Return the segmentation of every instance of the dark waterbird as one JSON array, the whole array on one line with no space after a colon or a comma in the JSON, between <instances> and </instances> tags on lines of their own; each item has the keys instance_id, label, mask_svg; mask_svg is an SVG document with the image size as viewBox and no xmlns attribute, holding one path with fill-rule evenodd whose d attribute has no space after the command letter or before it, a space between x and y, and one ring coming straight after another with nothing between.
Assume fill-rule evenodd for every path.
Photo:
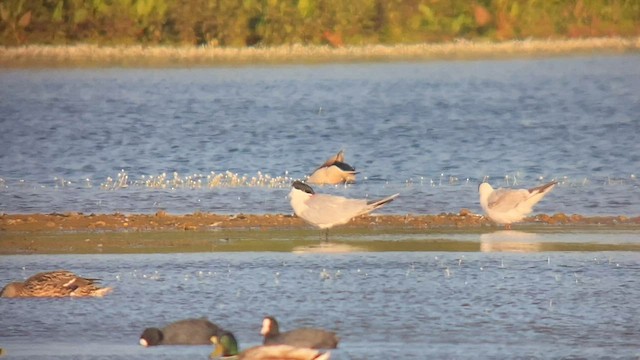
<instances>
[{"instance_id":1,"label":"dark waterbird","mask_svg":"<svg viewBox=\"0 0 640 360\"><path fill-rule=\"evenodd\" d=\"M174 322L161 329L153 327L146 328L141 335L139 342L141 346L176 345L206 345L210 344L210 338L218 333L221 329L215 324L204 318L187 319Z\"/></svg>"},{"instance_id":2,"label":"dark waterbird","mask_svg":"<svg viewBox=\"0 0 640 360\"><path fill-rule=\"evenodd\" d=\"M281 333L279 329L279 325L276 319L272 316L268 316L263 319L263 323L261 333L264 337L263 344L267 345L284 344L299 347L303 347L317 349L332 349L337 348L339 339L336 333L316 328L300 328Z\"/></svg>"}]
</instances>

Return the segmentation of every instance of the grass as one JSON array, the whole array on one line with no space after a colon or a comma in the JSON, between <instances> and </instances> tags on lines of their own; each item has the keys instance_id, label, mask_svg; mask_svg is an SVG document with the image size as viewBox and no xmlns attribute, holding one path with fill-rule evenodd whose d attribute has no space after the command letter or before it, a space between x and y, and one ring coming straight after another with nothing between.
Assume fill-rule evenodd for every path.
<instances>
[{"instance_id":1,"label":"grass","mask_svg":"<svg viewBox=\"0 0 640 360\"><path fill-rule=\"evenodd\" d=\"M640 37L630 38L608 37L604 38L570 39L558 40L526 40L497 42L475 42L463 40L445 43L429 43L409 45L376 45L356 47L305 46L301 45L282 46L265 48L261 47L230 48L214 47L115 46L82 45L62 46L33 45L17 47L0 47L0 67L8 68L35 67L166 67L267 64L350 62L389 61L418 61L452 59L473 59L552 56L569 54L638 52L640 48Z\"/></svg>"}]
</instances>

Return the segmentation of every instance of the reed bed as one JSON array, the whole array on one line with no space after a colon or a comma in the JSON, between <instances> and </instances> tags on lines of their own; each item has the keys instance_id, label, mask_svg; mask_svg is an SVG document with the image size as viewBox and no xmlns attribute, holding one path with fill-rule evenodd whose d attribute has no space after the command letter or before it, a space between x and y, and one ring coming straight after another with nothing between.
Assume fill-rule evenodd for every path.
<instances>
[{"instance_id":1,"label":"reed bed","mask_svg":"<svg viewBox=\"0 0 640 360\"><path fill-rule=\"evenodd\" d=\"M546 56L580 53L612 53L637 52L640 48L640 37L628 38L608 37L603 38L569 39L560 40L552 39L543 40L533 39L499 42L480 42L461 40L445 43L429 43L406 45L385 45L351 46L339 47L294 45L271 47L253 47L235 48L213 47L195 47L133 46L114 46L84 45L62 46L34 45L0 48L0 67L49 67L117 66L122 67L155 66L165 67L298 63L356 62L367 61L398 61L427 60Z\"/></svg>"}]
</instances>

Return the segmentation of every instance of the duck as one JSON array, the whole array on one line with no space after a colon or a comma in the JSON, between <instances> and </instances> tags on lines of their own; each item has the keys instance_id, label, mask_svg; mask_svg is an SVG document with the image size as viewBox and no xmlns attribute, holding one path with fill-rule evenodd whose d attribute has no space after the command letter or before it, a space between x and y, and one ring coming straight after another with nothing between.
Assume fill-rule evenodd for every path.
<instances>
[{"instance_id":1,"label":"duck","mask_svg":"<svg viewBox=\"0 0 640 360\"><path fill-rule=\"evenodd\" d=\"M504 225L507 230L511 229L511 224L522 220L533 211L533 206L543 199L555 186L559 182L555 181L550 182L530 189L520 189L502 188L494 189L488 182L484 182L479 185L480 204L487 217L497 224Z\"/></svg>"},{"instance_id":2,"label":"duck","mask_svg":"<svg viewBox=\"0 0 640 360\"><path fill-rule=\"evenodd\" d=\"M139 340L140 345L145 347L163 345L209 345L211 336L215 335L222 329L205 318L191 318L177 321L169 324L162 328L151 327L144 329Z\"/></svg>"},{"instance_id":3,"label":"duck","mask_svg":"<svg viewBox=\"0 0 640 360\"><path fill-rule=\"evenodd\" d=\"M30 277L23 282L13 282L6 285L0 292L0 297L14 298L31 297L101 297L109 293L113 290L111 287L100 287L97 283L100 279L81 277L70 271L64 270L54 270L56 271L40 272Z\"/></svg>"},{"instance_id":4,"label":"duck","mask_svg":"<svg viewBox=\"0 0 640 360\"><path fill-rule=\"evenodd\" d=\"M239 353L238 343L234 335L228 331L221 331L216 335L212 336L210 340L215 346L214 350L209 357L213 359L224 358L233 358L241 360L326 360L330 359L330 352L322 352L316 349L313 349L288 345L260 345L249 348Z\"/></svg>"},{"instance_id":5,"label":"duck","mask_svg":"<svg viewBox=\"0 0 640 360\"><path fill-rule=\"evenodd\" d=\"M320 185L324 184L331 185L346 183L355 183L357 173L355 168L344 162L344 151L340 150L338 153L330 158L313 172L307 179L308 183Z\"/></svg>"},{"instance_id":6,"label":"duck","mask_svg":"<svg viewBox=\"0 0 640 360\"><path fill-rule=\"evenodd\" d=\"M266 316L263 320L261 334L264 337L263 342L264 345L274 345L279 344L316 349L336 349L340 338L334 332L316 328L300 328L281 333L279 330L279 325L274 316Z\"/></svg>"}]
</instances>

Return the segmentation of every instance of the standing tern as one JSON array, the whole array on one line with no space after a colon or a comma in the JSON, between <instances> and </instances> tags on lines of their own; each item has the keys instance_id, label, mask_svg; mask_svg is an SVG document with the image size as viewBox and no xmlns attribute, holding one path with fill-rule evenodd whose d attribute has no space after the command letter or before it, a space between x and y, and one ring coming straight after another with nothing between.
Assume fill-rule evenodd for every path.
<instances>
[{"instance_id":1,"label":"standing tern","mask_svg":"<svg viewBox=\"0 0 640 360\"><path fill-rule=\"evenodd\" d=\"M507 189L503 188L495 189L487 182L481 183L479 187L480 203L482 208L487 216L493 221L499 224L504 225L506 229L510 229L512 223L517 222L521 220L533 211L533 206L539 202L544 196L552 190L558 181L553 181L543 185L529 189Z\"/></svg>"},{"instance_id":2,"label":"standing tern","mask_svg":"<svg viewBox=\"0 0 640 360\"><path fill-rule=\"evenodd\" d=\"M355 199L325 194L316 194L314 190L308 185L300 181L294 181L289 195L291 200L291 205L296 215L308 223L326 231L326 236L328 239L328 229L338 225L345 224L355 217L369 213L379 208L392 201L399 195L398 193L377 201L369 202L364 199Z\"/></svg>"}]
</instances>

